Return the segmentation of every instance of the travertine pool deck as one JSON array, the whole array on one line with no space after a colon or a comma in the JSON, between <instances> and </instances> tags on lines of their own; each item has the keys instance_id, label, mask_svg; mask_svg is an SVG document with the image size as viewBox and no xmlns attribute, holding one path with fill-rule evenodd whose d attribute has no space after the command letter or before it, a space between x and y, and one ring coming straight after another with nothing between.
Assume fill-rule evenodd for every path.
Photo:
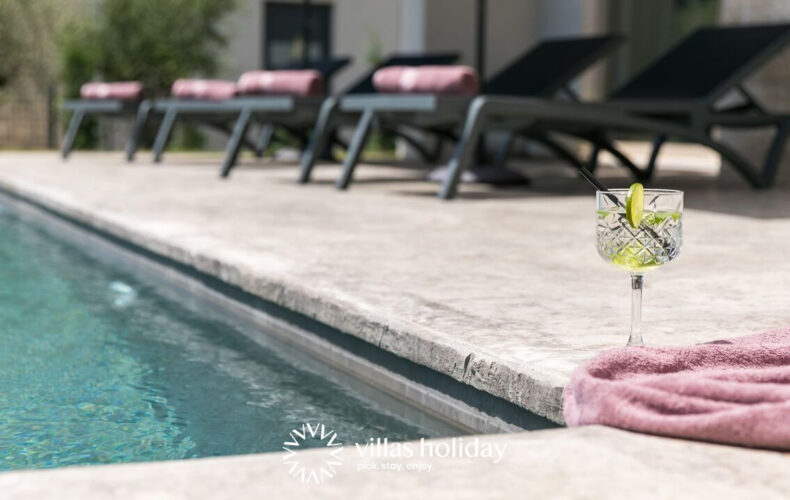
<instances>
[{"instance_id":1,"label":"travertine pool deck","mask_svg":"<svg viewBox=\"0 0 790 500\"><path fill-rule=\"evenodd\" d=\"M315 185L297 186L295 165L260 162L238 169L227 182L217 179L218 155L169 155L161 166L148 163L146 154L136 164L127 164L120 153L77 153L65 164L53 152L15 153L0 153L0 188L37 201L238 286L561 423L561 391L576 365L604 349L621 345L626 341L630 307L627 275L603 262L594 251L594 194L588 186L555 164L529 189L495 191L467 186L461 199L443 203L434 197L437 186L418 181L418 172L400 169L360 167L357 184L343 194L330 187L338 167L320 166ZM653 344L687 344L750 333L790 323L790 259L786 259L790 219L790 192L784 189L762 192L739 189L720 190L709 172L677 177L671 169L711 165L711 157L692 153L674 156L680 165L661 165L660 185L685 189L684 246L679 260L647 277L644 309L646 340ZM626 178L604 171L603 176L611 186L628 185Z\"/></svg>"},{"instance_id":2,"label":"travertine pool deck","mask_svg":"<svg viewBox=\"0 0 790 500\"><path fill-rule=\"evenodd\" d=\"M784 499L790 489L790 456L776 452L752 450L642 435L600 427L588 427L483 436L479 443L496 443L503 452L499 463L480 457L433 458L421 456L420 443L411 443L414 458L361 457L353 446L344 446L335 476L326 479L320 484L304 484L297 478L288 476L289 465L283 463L284 453L279 453L179 461L90 467L72 467L48 471L14 472L0 474L0 490L5 500L36 500L46 498L68 500L317 498L332 500L427 497L438 500L495 498L510 499L679 499ZM299 464L308 470L319 470L328 457L323 449L297 453ZM421 472L405 468L415 464L431 465ZM446 439L430 441L432 446L450 442Z\"/></svg>"}]
</instances>

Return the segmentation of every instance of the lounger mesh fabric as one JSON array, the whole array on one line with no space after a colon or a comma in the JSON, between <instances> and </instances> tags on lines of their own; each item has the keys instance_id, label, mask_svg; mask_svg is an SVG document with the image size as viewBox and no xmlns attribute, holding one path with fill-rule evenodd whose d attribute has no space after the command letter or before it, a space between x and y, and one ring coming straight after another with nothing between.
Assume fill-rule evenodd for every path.
<instances>
[{"instance_id":1,"label":"lounger mesh fabric","mask_svg":"<svg viewBox=\"0 0 790 500\"><path fill-rule=\"evenodd\" d=\"M613 94L607 103L585 104L510 97L496 98L479 97L473 102L460 144L448 166L449 173L439 196L445 199L454 197L461 174L471 165L476 142L483 129L495 124L498 129L512 131L542 143L573 167L595 169L600 151L608 151L638 179L649 179L653 174L660 149L668 140L677 138L698 143L714 150L755 189L773 186L790 132L790 115L763 107L742 85L745 79L790 43L790 23L703 28L691 34ZM773 136L761 159L753 160L720 139L716 132L717 128L773 129ZM608 134L622 131L647 133L653 136L653 147L646 164L640 168L614 144ZM593 149L590 158L582 158L554 138L554 134L570 135L591 143ZM725 104L720 100L729 91L741 98L735 104Z\"/></svg>"},{"instance_id":2,"label":"lounger mesh fabric","mask_svg":"<svg viewBox=\"0 0 790 500\"><path fill-rule=\"evenodd\" d=\"M613 93L610 99L693 99L704 98L712 93L733 74L745 65L754 60L754 55L770 45L787 37L787 25L763 26L701 29L691 35Z\"/></svg>"},{"instance_id":3,"label":"lounger mesh fabric","mask_svg":"<svg viewBox=\"0 0 790 500\"><path fill-rule=\"evenodd\" d=\"M352 181L353 173L373 125L395 130L401 125L419 129L435 135L441 141L446 139L455 140L457 131L470 107L471 95L447 95L440 92L429 92L411 95L390 95L372 92L354 92L340 98L339 107L346 112L359 113L359 121L344 161L342 172L335 185L339 189L345 189ZM483 94L476 99L486 98L488 92L502 92L501 96L551 97L561 89L572 95L568 86L572 80L597 60L620 43L622 37L614 36L545 40L511 63L501 72L483 86ZM315 163L313 155L304 155L299 182L308 182ZM416 141L409 141L427 160L433 162L437 159L439 148L429 151ZM517 174L497 177L497 182L524 182L524 177ZM320 145L326 141L320 139L315 142Z\"/></svg>"},{"instance_id":4,"label":"lounger mesh fabric","mask_svg":"<svg viewBox=\"0 0 790 500\"><path fill-rule=\"evenodd\" d=\"M619 42L619 38L612 36L546 40L528 51L524 55L508 64L503 70L488 79L483 85L483 94L499 95L550 96L578 74Z\"/></svg>"}]
</instances>

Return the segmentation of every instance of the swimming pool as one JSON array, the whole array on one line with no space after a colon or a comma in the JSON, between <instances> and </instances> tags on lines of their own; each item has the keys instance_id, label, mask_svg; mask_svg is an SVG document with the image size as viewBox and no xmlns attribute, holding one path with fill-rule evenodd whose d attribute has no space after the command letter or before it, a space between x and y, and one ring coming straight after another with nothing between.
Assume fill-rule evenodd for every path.
<instances>
[{"instance_id":1,"label":"swimming pool","mask_svg":"<svg viewBox=\"0 0 790 500\"><path fill-rule=\"evenodd\" d=\"M0 206L0 470L55 467L69 465L177 459L281 450L290 430L306 422L320 422L333 429L346 442L360 442L383 436L392 441L458 433L454 428L413 412L391 410L387 396L358 391L329 369L289 355L286 351L251 340L245 332L209 311L174 298L134 274L100 262Z\"/></svg>"}]
</instances>

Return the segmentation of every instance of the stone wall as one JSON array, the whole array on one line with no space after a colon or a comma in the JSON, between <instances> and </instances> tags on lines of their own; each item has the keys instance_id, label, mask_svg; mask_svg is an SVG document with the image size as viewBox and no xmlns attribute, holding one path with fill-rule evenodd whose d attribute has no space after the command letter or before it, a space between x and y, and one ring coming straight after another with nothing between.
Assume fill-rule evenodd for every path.
<instances>
[{"instance_id":1,"label":"stone wall","mask_svg":"<svg viewBox=\"0 0 790 500\"><path fill-rule=\"evenodd\" d=\"M48 147L49 129L49 119L48 100L46 94L18 89L4 89L0 96L0 149L42 149Z\"/></svg>"}]
</instances>

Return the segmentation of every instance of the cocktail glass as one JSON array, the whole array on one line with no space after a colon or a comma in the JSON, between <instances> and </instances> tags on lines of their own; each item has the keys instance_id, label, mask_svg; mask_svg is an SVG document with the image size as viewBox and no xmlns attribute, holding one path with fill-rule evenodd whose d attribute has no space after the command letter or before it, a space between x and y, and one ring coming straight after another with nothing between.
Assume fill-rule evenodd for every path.
<instances>
[{"instance_id":1,"label":"cocktail glass","mask_svg":"<svg viewBox=\"0 0 790 500\"><path fill-rule=\"evenodd\" d=\"M629 189L613 189L597 192L597 213L596 236L597 251L603 259L630 273L631 277L632 293L631 328L627 346L636 346L643 345L641 321L642 292L645 273L671 261L679 255L682 243L683 192L674 190L644 189L644 212L641 220L635 228L626 216L626 199Z\"/></svg>"}]
</instances>

